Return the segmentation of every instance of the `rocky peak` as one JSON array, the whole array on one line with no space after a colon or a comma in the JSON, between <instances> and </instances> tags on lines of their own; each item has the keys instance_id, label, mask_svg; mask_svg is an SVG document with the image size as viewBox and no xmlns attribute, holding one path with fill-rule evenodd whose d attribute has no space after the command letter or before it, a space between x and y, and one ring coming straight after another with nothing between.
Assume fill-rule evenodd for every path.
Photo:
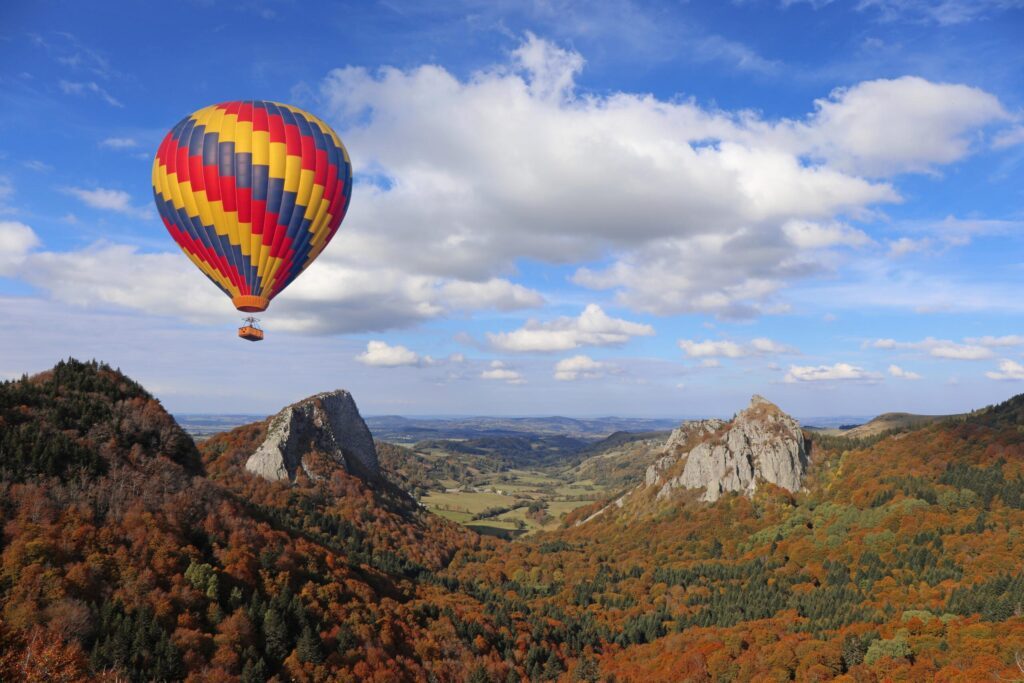
<instances>
[{"instance_id":1,"label":"rocky peak","mask_svg":"<svg viewBox=\"0 0 1024 683\"><path fill-rule=\"evenodd\" d=\"M315 395L285 408L270 419L265 440L246 462L246 469L267 479L294 481L300 469L313 479L323 477L326 472L314 465L314 461L340 466L348 472L369 480L377 480L380 475L377 455L372 436L349 391L337 390Z\"/></svg>"},{"instance_id":2,"label":"rocky peak","mask_svg":"<svg viewBox=\"0 0 1024 683\"><path fill-rule=\"evenodd\" d=\"M759 481L766 481L791 491L799 491L808 462L802 431L798 422L765 398L755 394L748 406L729 422L715 419L686 422L674 431L665 444L665 455L648 468L645 479L645 487L658 486L658 499L669 497L676 488L704 489L703 500L713 502L725 492L734 491L753 494Z\"/></svg>"}]
</instances>

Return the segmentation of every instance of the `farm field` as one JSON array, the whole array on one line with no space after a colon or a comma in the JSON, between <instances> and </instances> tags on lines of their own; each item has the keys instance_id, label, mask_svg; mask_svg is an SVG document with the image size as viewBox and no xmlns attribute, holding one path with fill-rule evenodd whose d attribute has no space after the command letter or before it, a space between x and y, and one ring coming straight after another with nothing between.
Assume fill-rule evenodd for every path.
<instances>
[{"instance_id":1,"label":"farm field","mask_svg":"<svg viewBox=\"0 0 1024 683\"><path fill-rule=\"evenodd\" d=\"M430 511L464 525L482 534L508 538L529 535L541 530L551 530L559 527L565 515L578 507L587 505L607 495L607 490L591 481L571 482L566 474L547 469L517 469L476 476L472 485L457 484L452 480L445 480L446 491L431 491L420 497L419 502ZM442 457L432 453L432 457Z\"/></svg>"}]
</instances>

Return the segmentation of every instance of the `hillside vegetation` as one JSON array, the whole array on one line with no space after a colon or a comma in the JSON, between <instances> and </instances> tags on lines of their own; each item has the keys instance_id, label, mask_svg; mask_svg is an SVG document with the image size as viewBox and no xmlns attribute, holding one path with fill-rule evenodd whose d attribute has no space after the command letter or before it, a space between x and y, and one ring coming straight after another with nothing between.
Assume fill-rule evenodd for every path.
<instances>
[{"instance_id":1,"label":"hillside vegetation","mask_svg":"<svg viewBox=\"0 0 1024 683\"><path fill-rule=\"evenodd\" d=\"M153 397L123 375L102 364L68 361L41 375L0 385L0 680L71 681L510 681L982 681L1021 679L1015 658L1024 648L1024 396L964 417L869 442L825 437L812 443L805 490L793 493L764 483L752 497L730 492L713 504L699 502L699 489L661 500L641 492L589 522L577 524L608 502L604 497L573 510L558 524L512 542L478 534L421 508L401 487L436 480L438 462L381 447L380 459L392 482L371 485L338 469L321 481L267 482L246 472L241 464L265 438L265 421L206 439L197 450ZM616 463L640 441L610 444Z\"/></svg>"}]
</instances>

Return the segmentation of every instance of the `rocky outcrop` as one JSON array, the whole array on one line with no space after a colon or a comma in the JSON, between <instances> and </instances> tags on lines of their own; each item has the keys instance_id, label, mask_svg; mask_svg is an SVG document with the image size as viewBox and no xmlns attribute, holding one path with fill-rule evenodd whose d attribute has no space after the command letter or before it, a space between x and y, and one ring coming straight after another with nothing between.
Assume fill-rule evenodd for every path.
<instances>
[{"instance_id":1,"label":"rocky outcrop","mask_svg":"<svg viewBox=\"0 0 1024 683\"><path fill-rule=\"evenodd\" d=\"M802 431L798 422L763 397L755 395L746 409L742 411L730 422L715 419L687 422L673 432L665 445L665 455L648 468L645 477L645 487L658 486L658 499L669 497L675 489L705 489L701 499L713 503L725 492L743 492L751 496L761 480L794 492L800 489L808 461Z\"/></svg>"},{"instance_id":2,"label":"rocky outcrop","mask_svg":"<svg viewBox=\"0 0 1024 683\"><path fill-rule=\"evenodd\" d=\"M377 480L380 475L377 455L372 436L349 392L340 390L316 395L287 407L270 419L265 440L246 462L246 469L269 480L295 480L300 470L313 479L322 477L326 473L311 464L313 460L341 466L348 472L369 480Z\"/></svg>"}]
</instances>

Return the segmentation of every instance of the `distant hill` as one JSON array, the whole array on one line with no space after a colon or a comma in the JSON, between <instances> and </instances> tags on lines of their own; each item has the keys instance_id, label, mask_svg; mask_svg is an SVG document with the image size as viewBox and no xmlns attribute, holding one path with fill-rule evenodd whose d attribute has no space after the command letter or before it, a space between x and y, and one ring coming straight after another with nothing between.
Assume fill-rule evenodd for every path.
<instances>
[{"instance_id":1,"label":"distant hill","mask_svg":"<svg viewBox=\"0 0 1024 683\"><path fill-rule=\"evenodd\" d=\"M267 416L252 414L175 414L174 418L183 429L197 441L207 438L216 434L228 431L240 426L263 420Z\"/></svg>"},{"instance_id":2,"label":"distant hill","mask_svg":"<svg viewBox=\"0 0 1024 683\"><path fill-rule=\"evenodd\" d=\"M843 436L860 439L876 436L883 433L893 431L906 431L923 427L938 421L959 417L958 415L922 415L898 412L893 412L880 415L864 424L842 431Z\"/></svg>"},{"instance_id":3,"label":"distant hill","mask_svg":"<svg viewBox=\"0 0 1024 683\"><path fill-rule=\"evenodd\" d=\"M533 417L510 418L485 416L457 418L411 418L395 416L369 416L365 419L376 439L408 444L427 439L465 439L491 437L531 435L544 436L562 436L585 440L599 440L617 431L639 432L672 429L678 420L635 418L603 417L599 418Z\"/></svg>"},{"instance_id":4,"label":"distant hill","mask_svg":"<svg viewBox=\"0 0 1024 683\"><path fill-rule=\"evenodd\" d=\"M831 443L831 439L840 439L847 443L857 443L867 445L887 436L914 431L938 422L964 419L967 414L933 415L925 415L897 412L883 414L859 424L846 424L824 427L819 424L805 427L808 432L814 435L818 443Z\"/></svg>"}]
</instances>

